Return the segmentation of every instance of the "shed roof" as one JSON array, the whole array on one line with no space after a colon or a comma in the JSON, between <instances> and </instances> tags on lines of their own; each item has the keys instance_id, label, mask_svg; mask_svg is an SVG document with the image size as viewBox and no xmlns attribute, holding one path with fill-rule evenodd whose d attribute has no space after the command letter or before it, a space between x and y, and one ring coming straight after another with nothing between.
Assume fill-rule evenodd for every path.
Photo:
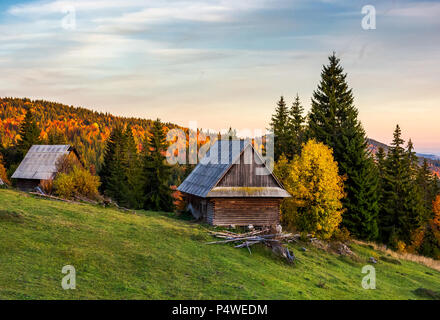
<instances>
[{"instance_id":1,"label":"shed roof","mask_svg":"<svg viewBox=\"0 0 440 320\"><path fill-rule=\"evenodd\" d=\"M244 149L245 145L244 141L240 140L228 140L216 141L207 152L205 157L201 160L190 174L178 188L179 191L202 197L206 197L210 190L214 187L230 166L240 155Z\"/></svg>"},{"instance_id":2,"label":"shed roof","mask_svg":"<svg viewBox=\"0 0 440 320\"><path fill-rule=\"evenodd\" d=\"M221 141L216 141L211 147L204 158L200 161L196 167L177 189L182 192L205 198L206 197L288 197L290 196L281 186L277 179L275 178L280 187L278 188L255 188L254 192L249 192L249 188L233 188L215 187L221 179L237 161L246 148L253 148L252 144L243 140L223 140ZM254 148L255 154L259 153Z\"/></svg>"},{"instance_id":3,"label":"shed roof","mask_svg":"<svg viewBox=\"0 0 440 320\"><path fill-rule=\"evenodd\" d=\"M57 171L56 167L59 159L73 151L75 152L73 147L69 145L33 145L29 150L17 169L12 176L13 179L26 179L45 180L52 179Z\"/></svg>"}]
</instances>

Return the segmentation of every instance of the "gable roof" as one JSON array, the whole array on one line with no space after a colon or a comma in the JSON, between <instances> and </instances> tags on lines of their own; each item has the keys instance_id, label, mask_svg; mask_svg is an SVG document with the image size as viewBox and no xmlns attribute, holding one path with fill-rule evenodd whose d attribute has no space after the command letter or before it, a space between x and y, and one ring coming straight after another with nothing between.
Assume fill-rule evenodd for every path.
<instances>
[{"instance_id":1,"label":"gable roof","mask_svg":"<svg viewBox=\"0 0 440 320\"><path fill-rule=\"evenodd\" d=\"M29 150L17 169L12 176L13 179L27 179L46 180L54 178L57 171L56 167L59 159L73 151L77 155L76 151L69 145L33 145Z\"/></svg>"},{"instance_id":2,"label":"gable roof","mask_svg":"<svg viewBox=\"0 0 440 320\"><path fill-rule=\"evenodd\" d=\"M219 182L231 168L233 164L237 162L244 151L249 147L253 149L255 154L261 159L260 155L253 147L251 143L243 140L224 140L220 141L216 141L211 147L204 158L198 163L196 167L177 189L182 192L205 198L211 196L223 197L244 196L252 196L247 192L245 194L237 188L215 188ZM264 192L266 188L260 188L259 192L253 192L253 196L282 197L287 197L291 196L282 188L282 186L273 174L271 173L279 187L280 188L271 188L270 192Z\"/></svg>"},{"instance_id":3,"label":"gable roof","mask_svg":"<svg viewBox=\"0 0 440 320\"><path fill-rule=\"evenodd\" d=\"M216 141L207 152L205 157L201 160L190 174L177 189L179 191L195 195L201 197L205 197L209 192L217 183L236 159L239 157L245 146L244 140L230 140L222 141ZM211 158L218 161L209 161Z\"/></svg>"}]
</instances>

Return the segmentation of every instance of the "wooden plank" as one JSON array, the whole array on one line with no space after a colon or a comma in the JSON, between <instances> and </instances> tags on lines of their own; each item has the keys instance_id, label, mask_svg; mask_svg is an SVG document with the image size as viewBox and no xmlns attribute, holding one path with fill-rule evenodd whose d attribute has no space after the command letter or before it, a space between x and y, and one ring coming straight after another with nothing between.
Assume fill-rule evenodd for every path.
<instances>
[{"instance_id":1,"label":"wooden plank","mask_svg":"<svg viewBox=\"0 0 440 320\"><path fill-rule=\"evenodd\" d=\"M237 198L231 199L221 198L217 198L213 199L214 205L214 215L213 224L216 225L228 226L229 225L246 226L251 224L255 226L269 226L279 224L279 209L280 199L248 198Z\"/></svg>"}]
</instances>

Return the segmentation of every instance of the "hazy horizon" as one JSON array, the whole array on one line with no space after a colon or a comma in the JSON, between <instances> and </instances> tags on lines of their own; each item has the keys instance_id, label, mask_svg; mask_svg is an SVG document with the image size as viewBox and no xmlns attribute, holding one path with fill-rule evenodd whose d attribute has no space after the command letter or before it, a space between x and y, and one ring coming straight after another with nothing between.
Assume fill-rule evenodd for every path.
<instances>
[{"instance_id":1,"label":"hazy horizon","mask_svg":"<svg viewBox=\"0 0 440 320\"><path fill-rule=\"evenodd\" d=\"M369 137L389 145L396 124L400 124L405 140L412 139L418 153L440 154L440 127L437 123L440 116L440 67L438 60L440 53L440 1L353 1L327 0L315 1L259 0L151 1L131 0L13 1L7 0L0 3L0 36L2 43L0 51L0 66L5 76L0 79L0 96L24 97L48 100L128 117L155 118L185 126L194 120L200 128L217 130L232 127L238 129L265 130L279 98L282 94L290 105L297 92L307 113L310 108L310 99L319 82L322 66L333 51L340 57L354 95L360 118ZM376 12L376 29L364 30L361 25L363 5L374 5ZM73 11L75 25L70 24Z\"/></svg>"}]
</instances>

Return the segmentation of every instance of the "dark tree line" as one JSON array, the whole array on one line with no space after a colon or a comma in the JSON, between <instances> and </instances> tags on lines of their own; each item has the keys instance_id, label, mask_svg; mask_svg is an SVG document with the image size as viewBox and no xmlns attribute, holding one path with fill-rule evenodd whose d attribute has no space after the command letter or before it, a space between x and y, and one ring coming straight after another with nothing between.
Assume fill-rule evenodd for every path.
<instances>
[{"instance_id":1,"label":"dark tree line","mask_svg":"<svg viewBox=\"0 0 440 320\"><path fill-rule=\"evenodd\" d=\"M395 247L399 240L410 246L412 234L432 216L432 203L438 192L438 182L430 171L427 161L421 167L410 140L406 149L402 148L404 143L400 136L400 127L396 129L394 141L387 155L383 149L379 150L376 160L369 150L365 131L358 118L358 111L354 104L354 98L339 60L334 53L329 58L329 63L323 67L319 84L312 97L310 111L306 118L302 115L303 109L297 96L291 108L287 107L283 96L279 101L270 122L270 128L275 136L275 161L283 154L290 160L301 152L301 144L310 139L314 139L327 145L333 149L334 157L339 166L339 172L345 179L345 188L346 196L343 203L345 209L342 224L356 238L368 240L380 240Z\"/></svg>"},{"instance_id":2,"label":"dark tree line","mask_svg":"<svg viewBox=\"0 0 440 320\"><path fill-rule=\"evenodd\" d=\"M100 191L122 206L135 209L145 209L161 211L172 211L174 207L170 186L174 179L180 179L180 174L176 176L175 170L166 163L166 156L167 144L163 125L159 120L155 120L147 134L143 146L143 152L139 154L130 124L123 127L120 123L114 128L105 146L104 161L99 174L101 181ZM48 141L41 141L40 132L32 112L28 111L20 126L20 139L16 145L0 151L0 155L5 154L5 161L8 165L8 175L10 176L16 169L32 145L45 143L52 144L66 144L66 137L55 130L53 134L49 131Z\"/></svg>"},{"instance_id":3,"label":"dark tree line","mask_svg":"<svg viewBox=\"0 0 440 320\"><path fill-rule=\"evenodd\" d=\"M162 124L158 118L154 123L144 142L143 152L139 154L133 137L132 131L130 125L124 129L119 126L114 129L106 146L103 166L99 173L102 183L101 188L101 192L115 201L122 206L137 209L142 209L161 211L172 211L174 207L169 182L171 174L171 168L166 162L167 143Z\"/></svg>"},{"instance_id":4,"label":"dark tree line","mask_svg":"<svg viewBox=\"0 0 440 320\"><path fill-rule=\"evenodd\" d=\"M299 154L301 150L301 146L304 141L305 131L304 123L305 119L303 115L304 110L300 102L299 96L297 94L291 107L288 108L282 95L279 101L278 101L275 113L271 118L270 129L274 135L274 155L275 161L278 161L281 155L285 155L287 159L291 160L295 155Z\"/></svg>"},{"instance_id":5,"label":"dark tree line","mask_svg":"<svg viewBox=\"0 0 440 320\"><path fill-rule=\"evenodd\" d=\"M394 134L394 139L387 153L382 147L377 154L377 164L380 175L380 210L379 219L380 233L379 240L394 247L401 246L409 247L413 243L417 230L427 224L430 219L434 217L433 203L439 192L439 182L435 175L430 171L426 158L421 166L419 160L414 151L413 143L410 139L405 147L405 142L401 137L401 130L399 125L397 125Z\"/></svg>"},{"instance_id":6,"label":"dark tree line","mask_svg":"<svg viewBox=\"0 0 440 320\"><path fill-rule=\"evenodd\" d=\"M8 171L8 176L11 176L25 156L28 151L33 145L37 145L42 143L40 136L40 130L37 125L36 121L33 114L30 111L26 113L25 117L20 126L18 131L20 138L16 146L8 148L4 148L0 145L1 150L0 151L4 156ZM1 136L0 139L1 142Z\"/></svg>"}]
</instances>

